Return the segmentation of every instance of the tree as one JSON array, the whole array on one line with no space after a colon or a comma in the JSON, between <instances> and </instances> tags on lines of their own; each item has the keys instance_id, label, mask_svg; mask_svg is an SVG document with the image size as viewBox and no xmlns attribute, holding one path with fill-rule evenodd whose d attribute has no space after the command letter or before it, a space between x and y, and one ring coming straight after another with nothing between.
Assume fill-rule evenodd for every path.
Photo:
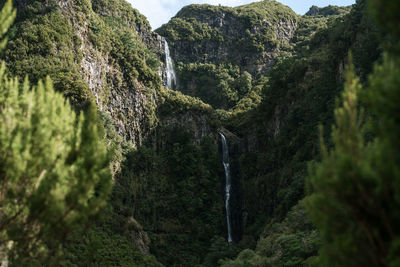
<instances>
[{"instance_id":1,"label":"tree","mask_svg":"<svg viewBox=\"0 0 400 267\"><path fill-rule=\"evenodd\" d=\"M322 144L322 161L310 170L308 182L313 193L306 201L306 206L311 218L320 230L323 243L317 262L321 266L400 266L400 143L398 138L400 134L400 70L399 43L392 42L382 64L376 66L365 90L361 91L361 87L351 67L348 72L343 97L343 104L335 110L336 125L332 132L333 147L330 151ZM391 36L392 40L397 40L400 35L397 22L400 9L399 1L388 1L393 9L376 15L380 23ZM370 117L363 118L359 101L361 95L365 100L364 105ZM370 5L382 8L383 1L373 0Z\"/></svg>"},{"instance_id":2,"label":"tree","mask_svg":"<svg viewBox=\"0 0 400 267\"><path fill-rule=\"evenodd\" d=\"M246 71L244 71L240 76L238 79L237 84L237 88L240 95L240 97L242 97L246 94L251 91L252 87L252 78L251 74Z\"/></svg>"},{"instance_id":3,"label":"tree","mask_svg":"<svg viewBox=\"0 0 400 267\"><path fill-rule=\"evenodd\" d=\"M39 82L37 86L31 87L27 78L22 85L18 79L7 76L4 61L0 69L0 260L9 262L10 266L39 266L44 262L48 265L54 264L61 251L62 241L68 233L77 226L85 224L105 203L111 187L110 156L103 142L97 123L97 114L95 105L91 105L85 115L78 116L61 94L54 91L50 77L44 82ZM9 0L0 14L1 38L16 15Z\"/></svg>"},{"instance_id":4,"label":"tree","mask_svg":"<svg viewBox=\"0 0 400 267\"><path fill-rule=\"evenodd\" d=\"M7 0L7 1L4 5L0 13L0 38L3 38L7 31L13 22L16 16L16 11L17 10L13 9L12 2L11 0ZM7 41L7 38L4 38L4 39L0 41L0 51L3 50L6 45Z\"/></svg>"},{"instance_id":5,"label":"tree","mask_svg":"<svg viewBox=\"0 0 400 267\"><path fill-rule=\"evenodd\" d=\"M1 185L0 198L0 244L6 244L11 262L18 266L51 258L59 251L61 241L72 228L85 223L87 219L94 215L105 202L110 188L110 157L100 137L97 125L95 105L90 107L85 117L81 114L78 118L68 103L61 94L54 91L50 79L47 79L45 84L39 82L38 86L32 89L26 80L21 87L16 78L6 78L4 64L0 73L0 181Z\"/></svg>"},{"instance_id":6,"label":"tree","mask_svg":"<svg viewBox=\"0 0 400 267\"><path fill-rule=\"evenodd\" d=\"M368 0L369 8L375 19L381 27L381 29L384 33L388 34L388 41L387 48L396 53L400 56L400 26L399 28L400 20L399 12L400 10L400 2L396 0Z\"/></svg>"}]
</instances>

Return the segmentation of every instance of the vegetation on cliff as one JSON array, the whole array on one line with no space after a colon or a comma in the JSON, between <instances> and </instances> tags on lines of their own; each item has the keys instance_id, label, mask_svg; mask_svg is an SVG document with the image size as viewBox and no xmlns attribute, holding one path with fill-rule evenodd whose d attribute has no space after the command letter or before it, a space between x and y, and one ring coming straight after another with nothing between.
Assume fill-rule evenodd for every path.
<instances>
[{"instance_id":1,"label":"vegetation on cliff","mask_svg":"<svg viewBox=\"0 0 400 267\"><path fill-rule=\"evenodd\" d=\"M304 195L304 180L307 162L319 157L318 138L318 124L330 125L335 104L335 99L340 93L343 87L343 67L346 63L347 51L352 50L357 71L364 79L371 70L373 62L379 57L380 52L377 32L376 28L365 11L365 3L359 2L348 16L338 18L328 28L324 28L316 32L310 40L307 48L292 57L280 61L269 74L268 82L263 85L263 100L258 108L249 112L246 116L233 117L228 128L245 136L256 132L258 150L249 151L241 155L242 181L246 201L245 206L249 213L248 224L255 226L247 228L251 231L260 231L263 226L258 220L265 221L268 217L275 216L283 218L290 208L296 204ZM327 130L324 135L329 135Z\"/></svg>"},{"instance_id":2,"label":"vegetation on cliff","mask_svg":"<svg viewBox=\"0 0 400 267\"><path fill-rule=\"evenodd\" d=\"M328 139L330 131L320 132L322 157L322 163L310 164L309 179L310 196L303 200L307 213L320 231L320 243L311 250L311 254L306 253L298 258L285 259L281 256L292 250L291 257L295 257L299 251L303 251L309 248L306 241L299 246L285 238L291 233L290 228L281 233L277 231L268 234L268 238L273 238L276 233L279 238L272 244L279 246L273 249L261 239L255 251L244 251L233 261L227 261L228 266L260 266L273 263L277 254L279 261L275 263L280 266L297 266L310 264L320 266L396 266L398 262L398 242L399 234L396 229L398 219L395 211L398 207L398 149L392 136L397 135L398 126L396 100L398 96L398 51L393 41L398 39L398 34L391 25L396 25L399 20L393 15L390 20L383 20L391 40L385 45L389 51L381 64L377 64L369 78L365 71L372 68L359 68L347 70L345 88L342 94L343 104L335 109L336 126L332 131L332 138ZM364 58L357 57L357 64L371 62L368 56ZM282 254L280 245L283 240L288 241L282 244L287 246ZM319 255L303 262L307 257L315 255L319 246ZM391 11L377 13L378 19ZM365 8L365 3L359 1L358 8ZM312 234L308 233L303 241L312 238ZM292 212L288 212L285 221L292 217ZM379 1L371 1L371 5L379 5ZM355 71L361 75L361 80L354 75ZM365 35L361 38L370 40L371 36ZM302 220L298 218L292 225L297 224ZM315 234L312 242L319 241ZM321 123L331 120L324 119ZM266 232L271 228L267 225ZM357 12L356 8L351 12Z\"/></svg>"},{"instance_id":3,"label":"vegetation on cliff","mask_svg":"<svg viewBox=\"0 0 400 267\"><path fill-rule=\"evenodd\" d=\"M342 94L343 104L335 110L336 124L332 131L333 148L329 149L322 144L322 161L310 170L309 184L313 194L307 199L306 206L311 218L321 231L322 243L317 263L321 266L359 266L365 264L371 266L396 266L400 263L399 252L400 233L398 229L399 219L397 212L400 206L398 199L400 182L399 169L399 142L397 137L400 129L399 110L397 102L400 97L400 80L398 43L391 42L381 64L377 64L369 77L367 85L363 89L352 69L348 70L344 93ZM394 10L399 11L400 7L398 1L387 1L392 10L383 8L380 1L371 1L371 6L380 11L374 14L393 41L400 40L398 28L399 18L393 15ZM361 109L359 102L363 103Z\"/></svg>"},{"instance_id":4,"label":"vegetation on cliff","mask_svg":"<svg viewBox=\"0 0 400 267\"><path fill-rule=\"evenodd\" d=\"M321 11L321 15L315 16L298 16L289 8L275 1L262 1L234 8L208 5L192 5L185 7L169 22L155 31L166 37L170 44L171 52L176 62L176 67L178 71L179 90L186 94L197 97L217 108L238 112L239 105L244 112L249 110L249 106L253 107L260 103L260 90L252 90L252 87L265 82L265 75L279 60L302 53L306 53L310 46L310 42L315 32L330 25L338 18L348 13L351 8L339 8L331 7L331 11ZM244 107L243 102L248 103Z\"/></svg>"},{"instance_id":5,"label":"vegetation on cliff","mask_svg":"<svg viewBox=\"0 0 400 267\"><path fill-rule=\"evenodd\" d=\"M153 254L165 265L191 265L200 264L210 245L210 240L215 236L221 236L224 232L223 200L220 196L222 187L219 171L220 160L215 147L214 141L209 137L202 140L200 144L196 145L190 132L182 128L172 128L162 130L160 141L152 146L144 146L138 150L129 154L118 183L118 191L120 202L118 206L125 208L124 213L131 214L142 223L152 242L150 248Z\"/></svg>"},{"instance_id":6,"label":"vegetation on cliff","mask_svg":"<svg viewBox=\"0 0 400 267\"><path fill-rule=\"evenodd\" d=\"M40 266L44 264L55 264L60 256L67 234L94 217L105 204L110 190L111 180L110 162L111 158L102 139L101 130L97 123L95 104L90 106L85 115L77 115L62 95L54 91L50 77L45 82L39 81L37 86L32 87L27 79L23 82L9 74L3 61L0 70L0 169L1 183L0 206L0 248L1 260L6 262L11 266ZM11 1L7 1L0 16L2 24L2 34L6 31L15 14L12 9Z\"/></svg>"},{"instance_id":7,"label":"vegetation on cliff","mask_svg":"<svg viewBox=\"0 0 400 267\"><path fill-rule=\"evenodd\" d=\"M369 0L375 16L382 27L378 28L367 11L367 0L361 0L351 7L312 7L306 15L300 16L276 1L261 1L234 8L206 5L191 5L184 8L169 22L156 31L168 40L178 76L178 92L163 88L159 74L164 66L163 39L151 30L145 17L123 0L75 0L69 1L13 0L18 10L16 19L0 46L5 48L0 55L5 64L0 73L0 125L2 194L0 198L0 244L0 260L8 259L11 265L58 264L62 266L270 266L348 266L372 264L377 266L398 264L398 236L396 211L398 207L398 113L399 42L397 2ZM218 130L226 132L229 145L234 190L241 195L232 195L231 207L236 231L233 245L226 242L226 223L224 201L224 172L219 154ZM10 25L13 11L8 1L8 18L0 18L2 34ZM355 69L345 72L350 49ZM25 83L18 83L14 76L26 77ZM343 105L338 105L336 99L342 95ZM336 120L336 128L329 128ZM383 46L387 52L382 58Z\"/></svg>"},{"instance_id":8,"label":"vegetation on cliff","mask_svg":"<svg viewBox=\"0 0 400 267\"><path fill-rule=\"evenodd\" d=\"M124 1L93 1L70 1L61 9L57 1L29 1L15 0L14 5L19 7L16 21L8 33L9 39L3 58L7 61L9 70L14 74L23 77L28 73L30 81L35 83L47 75L51 75L56 90L63 92L77 108L81 108L92 100L96 100L99 105L106 104L113 88L117 87L134 88L139 88L138 81L151 88L157 88L160 84L160 79L157 73L159 61L153 52L146 47L136 32L136 27L149 30L148 22ZM86 61L96 65L93 70L83 65ZM98 86L96 94L93 94L93 83ZM103 70L111 66L113 70L111 73Z\"/></svg>"},{"instance_id":9,"label":"vegetation on cliff","mask_svg":"<svg viewBox=\"0 0 400 267\"><path fill-rule=\"evenodd\" d=\"M192 5L185 7L168 23L157 29L157 33L166 37L170 44L172 55L177 63L179 90L186 94L197 97L210 104L215 108L231 109L251 91L252 81L258 78L255 74L261 70L264 73L270 69L277 57L285 51L290 54L292 47L289 42L297 25L299 18L291 9L277 2L271 1L262 1L234 8L208 5ZM250 79L248 74L253 75ZM253 101L252 97L247 100ZM243 82L247 83L242 86Z\"/></svg>"}]
</instances>

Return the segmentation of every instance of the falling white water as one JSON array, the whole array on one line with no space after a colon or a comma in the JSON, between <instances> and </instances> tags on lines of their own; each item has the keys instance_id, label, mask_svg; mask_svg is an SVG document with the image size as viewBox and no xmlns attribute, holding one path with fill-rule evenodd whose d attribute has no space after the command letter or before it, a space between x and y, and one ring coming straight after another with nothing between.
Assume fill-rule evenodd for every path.
<instances>
[{"instance_id":1,"label":"falling white water","mask_svg":"<svg viewBox=\"0 0 400 267\"><path fill-rule=\"evenodd\" d=\"M231 227L230 210L230 204L231 184L230 168L229 159L229 154L227 142L225 136L221 133L219 133L221 137L222 141L223 162L224 167L225 171L226 182L225 191L225 200L226 218L227 222L228 238L228 242L231 243L232 241Z\"/></svg>"},{"instance_id":2,"label":"falling white water","mask_svg":"<svg viewBox=\"0 0 400 267\"><path fill-rule=\"evenodd\" d=\"M173 64L172 59L170 55L170 51L169 48L168 43L164 37L164 45L166 60L166 77L165 86L170 89L173 89L173 86L176 86L176 75Z\"/></svg>"}]
</instances>

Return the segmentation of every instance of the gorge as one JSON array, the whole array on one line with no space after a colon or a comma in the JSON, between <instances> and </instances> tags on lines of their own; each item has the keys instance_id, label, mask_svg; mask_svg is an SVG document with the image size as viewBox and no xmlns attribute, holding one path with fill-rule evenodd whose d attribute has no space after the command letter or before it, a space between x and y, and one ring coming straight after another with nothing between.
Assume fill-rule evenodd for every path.
<instances>
[{"instance_id":1,"label":"gorge","mask_svg":"<svg viewBox=\"0 0 400 267\"><path fill-rule=\"evenodd\" d=\"M83 129L94 129L105 151L77 149L82 144L91 144L94 135L73 136L68 142L73 148L62 160L68 163L83 155L99 155L110 162L110 191L102 206L94 208L96 216L67 230L58 243L52 239L39 240L42 247L48 248L49 254L37 254L37 266L49 264L60 266L308 266L322 258L326 233L318 224L322 221L332 227L340 224L342 220L320 220L312 211L329 209L310 208L313 201L333 199L315 193L322 188L344 188L328 196L350 193L342 199L354 199L355 187L346 191L348 183L331 186L315 186L313 168L328 157L324 153L342 141L364 135L368 136L353 147L359 148L381 134L375 125L337 141L331 133L338 116L344 90L356 84L348 80L351 65L361 87L378 87L369 76L381 69L373 66L384 61L383 50L391 39L381 30L368 11L367 0L360 0L352 6L311 7L305 15L300 15L277 1L264 0L236 7L196 4L185 6L167 23L153 31L146 17L124 0L12 0L17 15L6 36L5 48L0 55L11 77L26 77L34 87L49 76L56 92L62 93L78 117L90 116L93 105L98 120L93 124L77 124ZM366 121L374 110L368 104L374 93L360 93L360 98L369 100L352 106L366 108ZM89 160L85 165L83 177L97 177L98 165ZM71 167L63 185L85 184L85 180L68 174L80 171ZM46 224L46 232L63 233L65 222ZM33 256L22 249L10 252L10 266L25 266L12 261L14 255ZM368 242L361 233L358 243L348 241L352 249L367 247ZM55 201L69 201L77 207L90 207L70 197L58 197ZM361 266L358 254L345 258L349 266ZM32 200L31 208L48 205L38 198ZM367 201L381 197L378 193L370 198L367 188L366 207L376 205ZM95 196L104 189L100 183L88 194ZM11 229L0 233L0 241L16 232ZM38 166L39 177L44 177L49 168ZM349 159L346 154L343 158L343 166L331 164L339 171ZM397 188L373 183L369 188ZM385 153L364 153L371 159ZM0 110L3 101L9 94L0 93ZM44 220L52 217L41 216L40 208L35 216ZM359 223L345 229L360 230ZM0 263L5 248L0 243ZM32 125L33 132L47 132ZM54 210L67 206L57 202ZM55 129L49 136L63 132ZM78 218L79 210L70 213ZM55 109L52 116L62 113ZM29 188L36 189L40 181Z\"/></svg>"}]
</instances>

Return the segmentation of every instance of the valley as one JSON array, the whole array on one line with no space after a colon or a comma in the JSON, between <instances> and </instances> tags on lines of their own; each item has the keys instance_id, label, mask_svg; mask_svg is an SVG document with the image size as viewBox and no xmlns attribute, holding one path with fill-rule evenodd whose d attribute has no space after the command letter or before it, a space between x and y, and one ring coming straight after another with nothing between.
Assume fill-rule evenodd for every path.
<instances>
[{"instance_id":1,"label":"valley","mask_svg":"<svg viewBox=\"0 0 400 267\"><path fill-rule=\"evenodd\" d=\"M398 207L398 193L397 106L388 100L399 99L394 87L398 84L397 62L398 49L395 14L387 25L369 6L380 0L360 0L352 6L311 7L306 14L300 15L277 1L264 0L236 7L196 4L185 6L167 23L153 31L145 16L124 0L12 0L16 15L6 34L7 41L0 55L10 77L26 78L33 86L50 76L55 91L67 98L74 113L88 114L93 109L97 115L96 137L105 148L90 153L109 160L109 191L96 209L96 216L67 229L61 240L45 240L34 264L17 260L33 258L21 249L15 255L10 244L10 266L328 266L358 266L367 261L376 266L396 266L399 234L395 226L398 219L393 211ZM335 239L343 229L353 229L354 239ZM328 223L335 218L350 218L352 223L336 226ZM94 197L103 188L100 182L89 191ZM359 194L364 201L356 207L350 205ZM376 217L366 207L375 207L383 213ZM0 232L0 241L7 240L8 232ZM329 240L346 252L327 246ZM0 223L4 212L0 193ZM365 260L359 251L372 251ZM84 165L94 170L94 160ZM0 244L0 258L7 247ZM316 211L321 211L333 217L326 218ZM65 162L75 157L71 151ZM385 218L385 228L377 222ZM23 224L30 222L29 212ZM386 161L382 151L389 151ZM345 183L336 177L347 177ZM95 138L88 133L84 138Z\"/></svg>"}]
</instances>

